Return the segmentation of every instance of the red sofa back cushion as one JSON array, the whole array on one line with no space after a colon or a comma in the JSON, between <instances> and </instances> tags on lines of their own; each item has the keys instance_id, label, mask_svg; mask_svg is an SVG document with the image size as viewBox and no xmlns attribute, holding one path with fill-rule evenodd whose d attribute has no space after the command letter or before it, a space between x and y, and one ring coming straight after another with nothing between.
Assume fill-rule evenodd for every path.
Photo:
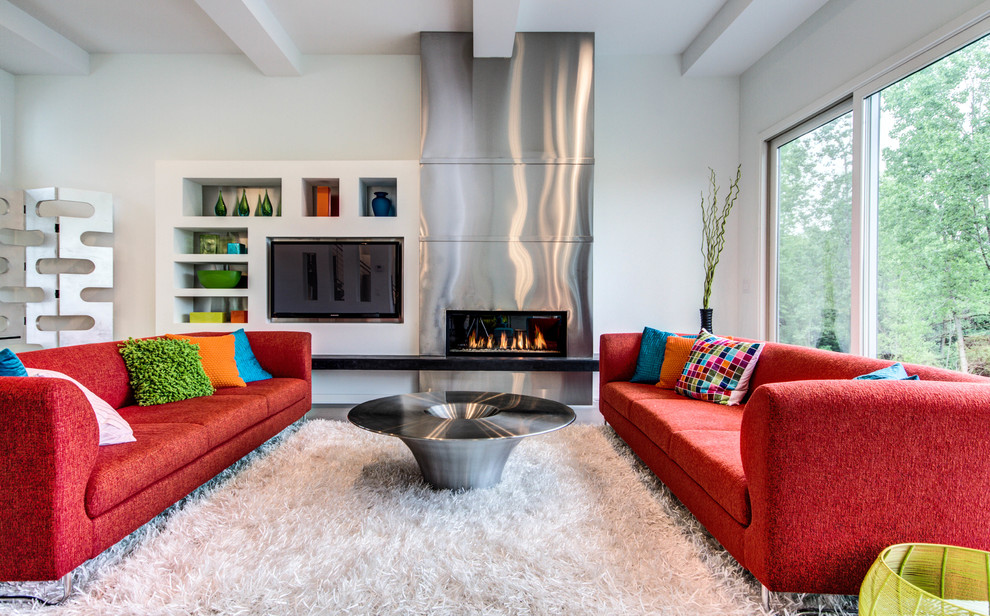
<instances>
[{"instance_id":1,"label":"red sofa back cushion","mask_svg":"<svg viewBox=\"0 0 990 616\"><path fill-rule=\"evenodd\" d=\"M876 359L854 355L779 343L766 343L751 380L750 392L767 383L803 380L850 379L891 365L893 361ZM922 380L937 381L975 382L988 383L990 379L984 377L922 365L904 364L908 375L918 375Z\"/></svg>"},{"instance_id":2,"label":"red sofa back cushion","mask_svg":"<svg viewBox=\"0 0 990 616\"><path fill-rule=\"evenodd\" d=\"M133 393L129 384L129 374L117 347L118 342L107 342L23 352L18 354L25 366L58 371L77 380L116 409L134 404Z\"/></svg>"}]
</instances>

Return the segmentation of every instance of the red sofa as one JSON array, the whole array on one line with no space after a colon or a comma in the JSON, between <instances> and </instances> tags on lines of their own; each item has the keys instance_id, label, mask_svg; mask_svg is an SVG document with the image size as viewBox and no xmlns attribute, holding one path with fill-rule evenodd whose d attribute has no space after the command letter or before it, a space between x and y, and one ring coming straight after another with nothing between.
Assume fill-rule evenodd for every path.
<instances>
[{"instance_id":1,"label":"red sofa","mask_svg":"<svg viewBox=\"0 0 990 616\"><path fill-rule=\"evenodd\" d=\"M919 381L855 381L851 378L885 367L892 362L767 342L752 377L749 398L743 405L730 407L690 399L652 385L629 383L637 363L641 333L602 334L600 348L600 409L606 421L740 564L750 571L769 591L838 594L856 594L869 567L884 547L903 542L933 542L990 550L990 379L926 366L904 365Z\"/></svg>"},{"instance_id":2,"label":"red sofa","mask_svg":"<svg viewBox=\"0 0 990 616\"><path fill-rule=\"evenodd\" d=\"M136 442L99 446L97 422L81 391L67 380L48 378L0 377L0 469L0 575L0 581L57 580L112 545L304 415L311 407L311 340L309 332L246 332L257 361L275 378L217 390L214 395L154 406L136 407L126 367L114 342L73 346L20 353L19 357L27 367L55 370L73 377L115 408L133 429Z\"/></svg>"}]
</instances>

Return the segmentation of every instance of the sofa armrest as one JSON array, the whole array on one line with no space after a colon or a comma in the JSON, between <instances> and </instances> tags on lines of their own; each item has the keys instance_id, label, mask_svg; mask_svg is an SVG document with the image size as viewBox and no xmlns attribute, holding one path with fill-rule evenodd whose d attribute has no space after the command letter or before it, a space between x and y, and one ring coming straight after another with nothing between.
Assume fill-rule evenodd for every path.
<instances>
[{"instance_id":1,"label":"sofa armrest","mask_svg":"<svg viewBox=\"0 0 990 616\"><path fill-rule=\"evenodd\" d=\"M252 350L262 367L276 377L289 377L302 379L308 382L312 382L312 367L311 334L307 332L285 331L246 331Z\"/></svg>"},{"instance_id":2,"label":"sofa armrest","mask_svg":"<svg viewBox=\"0 0 990 616\"><path fill-rule=\"evenodd\" d=\"M603 387L607 383L615 381L629 381L635 372L642 335L641 333L612 333L610 334L602 334L600 338L599 361L599 369L600 383Z\"/></svg>"},{"instance_id":3,"label":"sofa armrest","mask_svg":"<svg viewBox=\"0 0 990 616\"><path fill-rule=\"evenodd\" d=\"M752 522L745 535L745 564L770 590L854 594L869 566L884 547L901 542L931 542L990 549L990 437L990 386L981 383L821 380L766 384L756 389L745 407L741 433L741 454L752 506Z\"/></svg>"},{"instance_id":4,"label":"sofa armrest","mask_svg":"<svg viewBox=\"0 0 990 616\"><path fill-rule=\"evenodd\" d=\"M98 454L99 431L95 415L79 388L63 379L19 377L0 377L0 407L3 411L3 420L0 424L0 517L0 581L57 579L92 556L93 526L85 510L85 492Z\"/></svg>"}]
</instances>

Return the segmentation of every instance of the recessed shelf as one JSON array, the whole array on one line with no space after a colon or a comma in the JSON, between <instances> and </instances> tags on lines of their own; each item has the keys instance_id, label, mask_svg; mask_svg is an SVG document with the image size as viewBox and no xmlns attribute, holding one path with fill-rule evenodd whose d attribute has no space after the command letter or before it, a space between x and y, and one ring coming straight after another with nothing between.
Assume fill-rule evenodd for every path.
<instances>
[{"instance_id":1,"label":"recessed shelf","mask_svg":"<svg viewBox=\"0 0 990 616\"><path fill-rule=\"evenodd\" d=\"M231 227L227 228L198 227L174 227L174 234L173 247L174 253L184 255L203 255L209 257L214 257L218 255L228 255L228 244L233 243L241 245L239 256L246 255L248 233L246 228ZM209 244L213 247L211 251Z\"/></svg>"},{"instance_id":2,"label":"recessed shelf","mask_svg":"<svg viewBox=\"0 0 990 616\"><path fill-rule=\"evenodd\" d=\"M377 217L396 217L398 210L398 187L396 178L363 178L359 178L360 216ZM388 208L376 213L373 206L376 193L384 193L384 197L391 203Z\"/></svg>"},{"instance_id":3,"label":"recessed shelf","mask_svg":"<svg viewBox=\"0 0 990 616\"><path fill-rule=\"evenodd\" d=\"M233 291L248 289L248 266L245 262L235 263L228 261L219 262L215 259L211 261L191 262L176 261L174 265L174 288L185 290L207 290L222 295L226 295ZM236 286L228 288L215 288L205 289L198 277L197 272L204 270L217 270L219 269L237 270L242 273L240 280ZM218 255L203 255L216 257Z\"/></svg>"},{"instance_id":4,"label":"recessed shelf","mask_svg":"<svg viewBox=\"0 0 990 616\"><path fill-rule=\"evenodd\" d=\"M340 217L340 180L336 178L315 179L310 177L302 179L303 203L304 207L303 216L310 217Z\"/></svg>"},{"instance_id":5,"label":"recessed shelf","mask_svg":"<svg viewBox=\"0 0 990 616\"><path fill-rule=\"evenodd\" d=\"M199 216L219 218L215 210L219 196L222 194L226 211L224 218L246 218L235 215L238 203L242 196L246 197L250 216L257 216L259 205L267 194L272 206L272 216L279 216L281 212L282 187L280 178L253 178L249 179L229 178L197 179L185 178L183 182L183 207L182 212L184 216Z\"/></svg>"}]
</instances>

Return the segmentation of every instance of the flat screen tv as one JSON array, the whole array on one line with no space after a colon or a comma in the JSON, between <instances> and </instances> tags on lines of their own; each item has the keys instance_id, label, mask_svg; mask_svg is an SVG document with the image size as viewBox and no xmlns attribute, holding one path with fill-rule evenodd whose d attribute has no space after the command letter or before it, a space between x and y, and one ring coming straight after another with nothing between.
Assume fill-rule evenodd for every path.
<instances>
[{"instance_id":1,"label":"flat screen tv","mask_svg":"<svg viewBox=\"0 0 990 616\"><path fill-rule=\"evenodd\" d=\"M402 240L398 238L268 238L268 310L270 320L322 321L353 320L402 322Z\"/></svg>"}]
</instances>

